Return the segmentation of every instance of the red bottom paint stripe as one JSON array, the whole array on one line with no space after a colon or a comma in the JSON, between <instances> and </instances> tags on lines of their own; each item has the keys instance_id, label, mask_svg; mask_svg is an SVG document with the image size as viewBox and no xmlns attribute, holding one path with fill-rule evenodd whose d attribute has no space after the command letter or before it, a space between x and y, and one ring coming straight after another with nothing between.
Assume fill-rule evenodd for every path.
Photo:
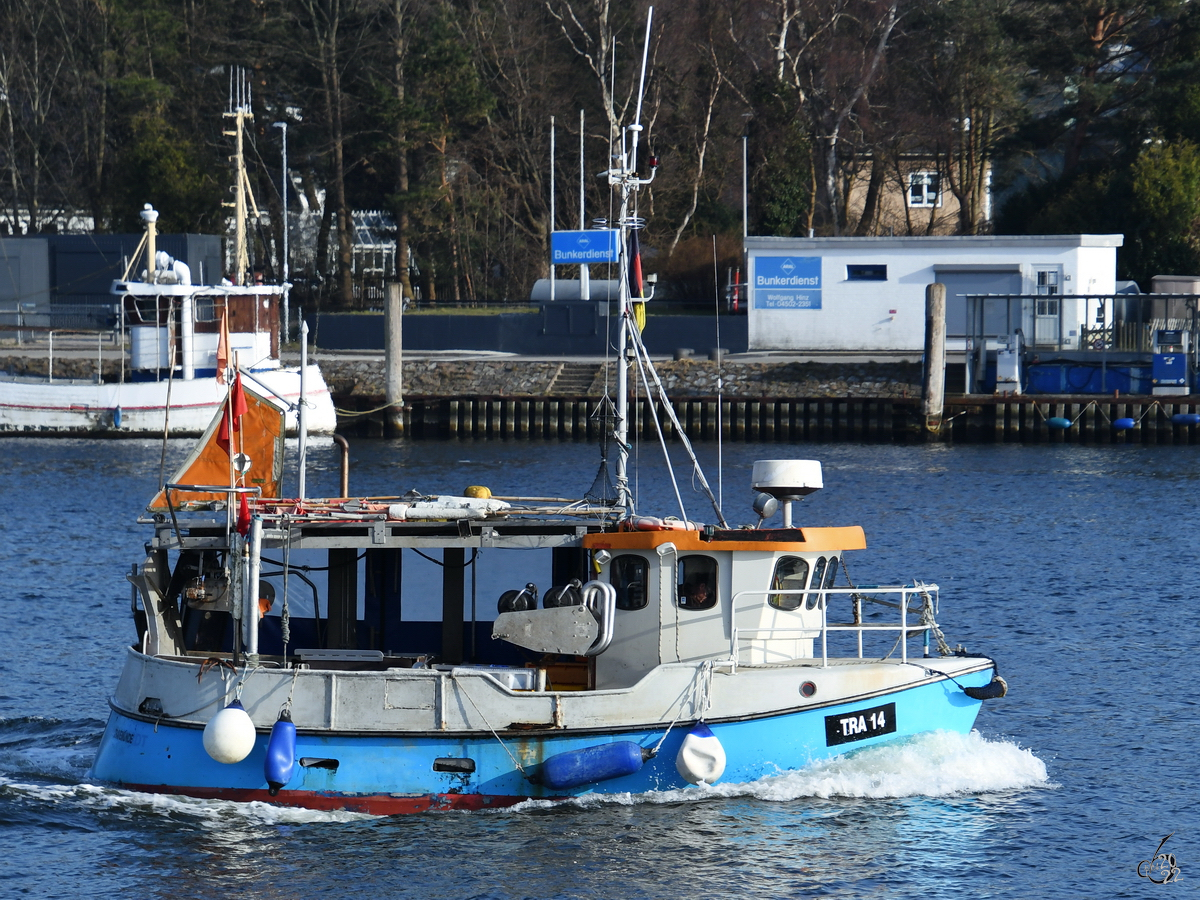
<instances>
[{"instance_id":1,"label":"red bottom paint stripe","mask_svg":"<svg viewBox=\"0 0 1200 900\"><path fill-rule=\"evenodd\" d=\"M375 815L399 815L434 811L475 810L511 807L529 798L518 796L499 796L476 794L376 795L348 795L282 790L275 797L262 789L232 789L129 784L125 782L118 787L139 792L187 796L199 799L216 799L243 802L257 801L277 805L327 811L344 810Z\"/></svg>"}]
</instances>

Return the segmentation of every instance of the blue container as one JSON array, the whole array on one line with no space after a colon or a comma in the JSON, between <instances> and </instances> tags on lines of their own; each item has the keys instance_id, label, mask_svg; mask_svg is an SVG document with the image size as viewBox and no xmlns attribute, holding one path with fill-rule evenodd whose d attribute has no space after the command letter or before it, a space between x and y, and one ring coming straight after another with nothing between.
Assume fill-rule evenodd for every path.
<instances>
[{"instance_id":1,"label":"blue container","mask_svg":"<svg viewBox=\"0 0 1200 900\"><path fill-rule=\"evenodd\" d=\"M1187 386L1187 356L1182 353L1159 353L1153 355L1152 372L1153 383L1157 386Z\"/></svg>"},{"instance_id":2,"label":"blue container","mask_svg":"<svg viewBox=\"0 0 1200 900\"><path fill-rule=\"evenodd\" d=\"M1026 390L1030 393L1053 394L1112 394L1115 390L1125 394L1139 394L1150 393L1150 388L1147 368L1138 366L1108 366L1105 371L1098 366L1062 363L1032 365L1027 369Z\"/></svg>"}]
</instances>

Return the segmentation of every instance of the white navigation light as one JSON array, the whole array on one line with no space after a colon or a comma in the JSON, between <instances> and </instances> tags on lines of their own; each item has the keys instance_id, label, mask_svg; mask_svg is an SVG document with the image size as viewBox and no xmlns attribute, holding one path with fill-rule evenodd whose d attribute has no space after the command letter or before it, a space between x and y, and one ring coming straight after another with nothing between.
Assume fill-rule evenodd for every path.
<instances>
[{"instance_id":1,"label":"white navigation light","mask_svg":"<svg viewBox=\"0 0 1200 900\"><path fill-rule=\"evenodd\" d=\"M754 463L752 471L752 490L768 494L783 503L783 527L791 528L791 503L823 487L821 463L816 460L759 460Z\"/></svg>"}]
</instances>

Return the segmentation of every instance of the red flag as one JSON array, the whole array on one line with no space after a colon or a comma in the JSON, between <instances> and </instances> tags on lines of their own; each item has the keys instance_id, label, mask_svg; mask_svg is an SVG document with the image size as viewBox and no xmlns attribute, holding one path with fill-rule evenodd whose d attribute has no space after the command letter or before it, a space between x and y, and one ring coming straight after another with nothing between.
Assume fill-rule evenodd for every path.
<instances>
[{"instance_id":1,"label":"red flag","mask_svg":"<svg viewBox=\"0 0 1200 900\"><path fill-rule=\"evenodd\" d=\"M244 492L239 495L239 508L236 527L237 531L243 536L247 536L250 530L251 516L247 496Z\"/></svg>"},{"instance_id":2,"label":"red flag","mask_svg":"<svg viewBox=\"0 0 1200 900\"><path fill-rule=\"evenodd\" d=\"M637 230L631 230L629 241L629 282L630 294L632 298L643 298L643 280L639 241Z\"/></svg>"},{"instance_id":3,"label":"red flag","mask_svg":"<svg viewBox=\"0 0 1200 900\"><path fill-rule=\"evenodd\" d=\"M216 441L226 452L230 452L231 435L230 430L230 418L229 410L232 409L232 432L240 432L241 426L241 417L246 414L248 406L239 371L235 377L224 411L218 431Z\"/></svg>"},{"instance_id":4,"label":"red flag","mask_svg":"<svg viewBox=\"0 0 1200 900\"><path fill-rule=\"evenodd\" d=\"M233 404L234 430L239 432L241 417L246 414L248 407L247 401L239 371L235 376L231 396L231 400Z\"/></svg>"}]
</instances>

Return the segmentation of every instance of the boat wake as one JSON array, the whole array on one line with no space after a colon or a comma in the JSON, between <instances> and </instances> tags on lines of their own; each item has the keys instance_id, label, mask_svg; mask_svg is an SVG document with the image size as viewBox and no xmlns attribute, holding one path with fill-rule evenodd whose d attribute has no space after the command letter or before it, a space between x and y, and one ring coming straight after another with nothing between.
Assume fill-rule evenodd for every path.
<instances>
[{"instance_id":1,"label":"boat wake","mask_svg":"<svg viewBox=\"0 0 1200 900\"><path fill-rule=\"evenodd\" d=\"M740 797L746 797L771 802L786 802L809 798L887 799L909 797L942 797L999 793L1052 787L1045 764L1029 750L1008 741L988 739L974 731L966 735L948 732L935 732L817 762L801 770L782 773L749 783L705 785L679 790L632 795L590 795L570 802L582 805L672 803ZM554 805L543 801L530 801L513 808L517 810L545 808Z\"/></svg>"},{"instance_id":2,"label":"boat wake","mask_svg":"<svg viewBox=\"0 0 1200 900\"><path fill-rule=\"evenodd\" d=\"M0 774L0 803L15 802L25 807L28 820L38 821L37 807L44 806L59 812L63 806L74 807L106 820L127 819L149 815L167 818L189 820L198 825L236 822L247 825L300 824L369 820L377 818L366 814L347 811L325 811L272 805L268 803L197 799L183 796L145 793L85 783L69 784L50 784L19 780Z\"/></svg>"},{"instance_id":3,"label":"boat wake","mask_svg":"<svg viewBox=\"0 0 1200 900\"><path fill-rule=\"evenodd\" d=\"M44 716L25 716L10 718L0 718L0 777L14 775L75 782L85 777L90 768L98 746L103 722L88 719L71 721L64 721Z\"/></svg>"}]
</instances>

